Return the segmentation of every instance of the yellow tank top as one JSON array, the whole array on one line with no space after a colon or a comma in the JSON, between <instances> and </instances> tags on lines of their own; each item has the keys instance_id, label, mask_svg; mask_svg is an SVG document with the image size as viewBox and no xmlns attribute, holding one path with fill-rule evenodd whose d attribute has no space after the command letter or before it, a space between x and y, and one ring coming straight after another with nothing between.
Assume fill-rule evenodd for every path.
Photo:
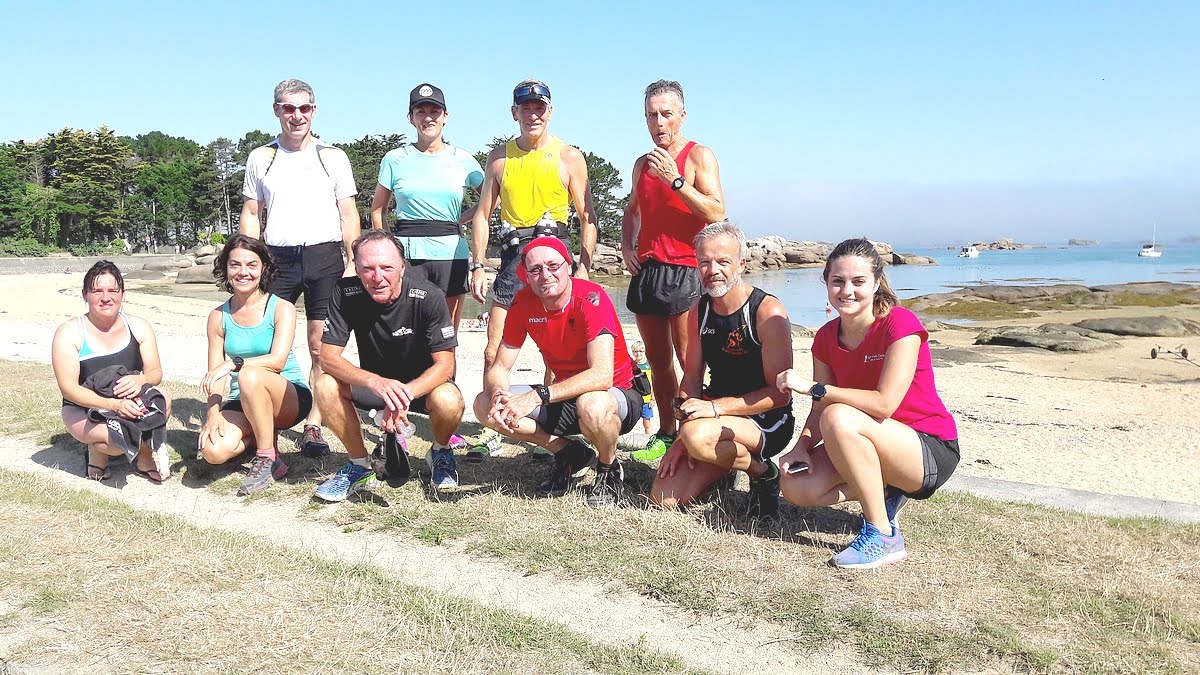
<instances>
[{"instance_id":1,"label":"yellow tank top","mask_svg":"<svg viewBox=\"0 0 1200 675\"><path fill-rule=\"evenodd\" d=\"M515 227L532 227L547 211L556 222L566 224L568 216L569 195L559 175L560 155L564 143L554 136L547 146L531 152L520 149L515 140L507 143L505 149L505 164L500 186L501 218Z\"/></svg>"}]
</instances>

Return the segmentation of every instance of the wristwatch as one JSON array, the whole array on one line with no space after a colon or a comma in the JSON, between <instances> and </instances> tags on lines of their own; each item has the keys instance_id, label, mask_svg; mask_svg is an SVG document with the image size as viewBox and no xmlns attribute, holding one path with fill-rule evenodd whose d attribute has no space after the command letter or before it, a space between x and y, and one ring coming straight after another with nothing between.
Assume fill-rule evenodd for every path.
<instances>
[{"instance_id":1,"label":"wristwatch","mask_svg":"<svg viewBox=\"0 0 1200 675\"><path fill-rule=\"evenodd\" d=\"M815 383L811 388L809 393L813 401L817 402L821 401L827 392L826 385L819 383Z\"/></svg>"},{"instance_id":2,"label":"wristwatch","mask_svg":"<svg viewBox=\"0 0 1200 675\"><path fill-rule=\"evenodd\" d=\"M473 273L474 271L478 270L485 269L485 264L478 262L474 262L469 265L469 272Z\"/></svg>"},{"instance_id":3,"label":"wristwatch","mask_svg":"<svg viewBox=\"0 0 1200 675\"><path fill-rule=\"evenodd\" d=\"M244 358L239 356L234 356L231 360L233 364L233 372L239 372L242 368L244 364Z\"/></svg>"},{"instance_id":4,"label":"wristwatch","mask_svg":"<svg viewBox=\"0 0 1200 675\"><path fill-rule=\"evenodd\" d=\"M683 176L679 176L671 182L671 189L674 191L680 191L685 184L685 180Z\"/></svg>"},{"instance_id":5,"label":"wristwatch","mask_svg":"<svg viewBox=\"0 0 1200 675\"><path fill-rule=\"evenodd\" d=\"M535 385L533 388L543 403L547 404L551 402L551 396L549 388L545 385Z\"/></svg>"}]
</instances>

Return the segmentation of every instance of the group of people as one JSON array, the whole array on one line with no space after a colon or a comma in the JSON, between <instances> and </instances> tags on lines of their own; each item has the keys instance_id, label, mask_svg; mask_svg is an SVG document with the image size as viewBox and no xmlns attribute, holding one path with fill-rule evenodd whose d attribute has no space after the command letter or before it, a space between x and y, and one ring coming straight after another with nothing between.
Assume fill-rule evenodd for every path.
<instances>
[{"instance_id":1,"label":"group of people","mask_svg":"<svg viewBox=\"0 0 1200 675\"><path fill-rule=\"evenodd\" d=\"M278 448L278 432L304 422L299 451L313 457L329 453L321 426L338 436L350 459L314 493L334 503L380 479L397 486L411 475L405 439L414 432L408 414L429 415L432 440L429 462L434 489L450 489L458 483L457 457L475 462L499 451L500 436L534 444L554 457L538 493L563 494L594 467L585 499L590 506L614 505L622 498L623 471L616 440L658 410L659 428L632 458L660 462L649 499L665 507L683 506L730 484L736 470L749 475L751 516L774 517L781 496L800 506L859 501L864 516L860 533L832 562L841 567L870 569L907 556L895 515L909 498L926 499L949 478L959 459L955 422L936 393L926 332L917 318L898 304L873 243L861 238L835 246L823 271L830 305L838 314L815 335L811 375L793 367L791 325L782 302L743 279L748 257L745 235L727 219L716 156L681 134L686 112L681 85L658 80L644 91L645 117L654 147L634 163L632 195L624 215L622 252L632 277L626 302L641 333L632 353L605 288L588 279L597 232L583 155L547 131L553 110L549 86L530 79L514 87L511 112L521 134L491 152L484 166L441 138L449 113L443 91L427 82L411 90L408 115L416 140L384 155L370 213L372 228L361 232L349 162L341 150L321 143L310 132L317 105L311 86L287 79L275 88L273 108L282 128L275 140L249 154L240 233L230 238L214 261L214 277L232 295L208 316L208 371L200 384L208 409L198 440L199 461L219 465L254 451L240 494L264 490L288 472ZM124 281L112 263L101 263L84 278L85 315L58 328L52 348L66 427L88 447L87 477L107 479L107 457L119 454L90 409L137 421L147 414L140 402L162 380L152 327L120 312ZM467 402L455 382L458 329L466 293L485 301L489 221L499 207L499 269L491 287L481 393L470 403L484 430L472 445L458 432ZM542 382L513 382L514 364L529 337L547 366ZM97 358L122 365L128 372L107 399L86 384ZM299 296L303 295L311 369L303 373L292 352ZM160 482L169 470L147 445L130 456L136 470ZM372 414L384 437L368 454L359 412ZM796 440L792 395L810 396L813 404ZM578 255L567 245L570 206L580 223ZM344 356L352 333L357 343L358 366ZM477 189L477 206L463 209L464 195ZM472 223L470 246L460 227Z\"/></svg>"}]
</instances>

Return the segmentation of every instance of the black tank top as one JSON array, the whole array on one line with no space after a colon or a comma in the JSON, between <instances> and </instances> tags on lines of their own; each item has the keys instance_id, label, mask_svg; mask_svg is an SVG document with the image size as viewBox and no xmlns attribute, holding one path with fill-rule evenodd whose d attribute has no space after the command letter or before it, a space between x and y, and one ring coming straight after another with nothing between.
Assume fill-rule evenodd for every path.
<instances>
[{"instance_id":1,"label":"black tank top","mask_svg":"<svg viewBox=\"0 0 1200 675\"><path fill-rule=\"evenodd\" d=\"M756 326L756 318L759 307L768 294L754 286L750 295L741 308L729 315L722 315L713 310L711 296L702 295L698 305L700 320L700 335L703 359L709 370L710 382L707 393L712 398L740 396L766 386L763 372L762 345Z\"/></svg>"},{"instance_id":2,"label":"black tank top","mask_svg":"<svg viewBox=\"0 0 1200 675\"><path fill-rule=\"evenodd\" d=\"M105 354L100 354L93 352L87 340L86 317L79 317L79 327L81 334L81 345L79 361L79 373L78 384L82 385L94 374L110 366L122 365L130 372L141 372L144 367L140 351L140 346L134 335L127 319L122 312L119 317L125 324L129 338L127 344L117 351ZM62 404L82 407L64 398Z\"/></svg>"}]
</instances>

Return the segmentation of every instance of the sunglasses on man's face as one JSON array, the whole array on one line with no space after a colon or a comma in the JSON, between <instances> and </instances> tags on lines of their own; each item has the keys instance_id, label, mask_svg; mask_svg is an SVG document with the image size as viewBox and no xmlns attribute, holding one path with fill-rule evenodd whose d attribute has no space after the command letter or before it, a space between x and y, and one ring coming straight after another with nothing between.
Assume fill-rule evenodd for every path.
<instances>
[{"instance_id":1,"label":"sunglasses on man's face","mask_svg":"<svg viewBox=\"0 0 1200 675\"><path fill-rule=\"evenodd\" d=\"M309 115L315 108L315 104L303 104L298 106L296 105L284 103L277 103L278 108L287 115L291 115L298 111L303 115Z\"/></svg>"}]
</instances>

